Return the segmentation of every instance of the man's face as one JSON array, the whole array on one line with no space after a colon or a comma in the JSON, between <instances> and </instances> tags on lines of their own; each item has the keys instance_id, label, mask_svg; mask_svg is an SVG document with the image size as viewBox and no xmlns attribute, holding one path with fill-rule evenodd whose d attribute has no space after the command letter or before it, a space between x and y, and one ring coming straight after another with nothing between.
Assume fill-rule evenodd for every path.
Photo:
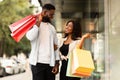
<instances>
[{"instance_id":1,"label":"man's face","mask_svg":"<svg viewBox=\"0 0 120 80\"><path fill-rule=\"evenodd\" d=\"M53 19L55 11L56 10L47 10L45 14L45 16L50 17L48 18Z\"/></svg>"}]
</instances>

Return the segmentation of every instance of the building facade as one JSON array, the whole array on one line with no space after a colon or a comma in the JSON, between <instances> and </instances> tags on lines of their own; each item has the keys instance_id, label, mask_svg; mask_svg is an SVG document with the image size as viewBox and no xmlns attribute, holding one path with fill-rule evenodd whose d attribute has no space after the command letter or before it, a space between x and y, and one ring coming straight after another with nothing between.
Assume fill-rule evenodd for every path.
<instances>
[{"instance_id":1,"label":"building facade","mask_svg":"<svg viewBox=\"0 0 120 80\"><path fill-rule=\"evenodd\" d=\"M119 45L120 40L120 18L120 13L119 4L119 0L41 0L42 5L46 3L51 3L55 5L56 7L56 11L54 24L55 26L59 36L61 37L63 30L65 22L70 19L79 19L82 24L82 28L83 34L87 32L91 32L93 35L93 36L90 40L86 41L85 48L91 51L95 62L95 66L96 68L93 74L89 79L84 79L87 80L119 80L120 73L119 71L120 63L119 61L120 57L120 53L119 55L120 49L119 50L120 44Z\"/></svg>"}]
</instances>

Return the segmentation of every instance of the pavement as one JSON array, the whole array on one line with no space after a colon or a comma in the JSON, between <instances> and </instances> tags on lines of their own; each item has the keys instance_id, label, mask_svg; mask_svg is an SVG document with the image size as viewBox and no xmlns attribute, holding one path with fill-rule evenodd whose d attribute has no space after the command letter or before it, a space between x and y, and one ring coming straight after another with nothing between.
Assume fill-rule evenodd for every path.
<instances>
[{"instance_id":1,"label":"pavement","mask_svg":"<svg viewBox=\"0 0 120 80\"><path fill-rule=\"evenodd\" d=\"M7 77L1 77L0 80L32 80L32 76L31 71L30 69L27 69L26 72L18 74L6 76ZM59 74L56 75L56 80L59 80Z\"/></svg>"}]
</instances>

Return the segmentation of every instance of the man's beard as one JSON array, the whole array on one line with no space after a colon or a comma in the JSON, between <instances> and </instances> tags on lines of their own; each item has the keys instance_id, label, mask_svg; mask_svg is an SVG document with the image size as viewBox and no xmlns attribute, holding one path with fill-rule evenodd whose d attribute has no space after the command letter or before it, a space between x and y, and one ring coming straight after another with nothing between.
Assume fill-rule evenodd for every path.
<instances>
[{"instance_id":1,"label":"man's beard","mask_svg":"<svg viewBox=\"0 0 120 80\"><path fill-rule=\"evenodd\" d=\"M51 21L49 17L47 16L43 16L42 18L42 22L47 22L51 23Z\"/></svg>"}]
</instances>

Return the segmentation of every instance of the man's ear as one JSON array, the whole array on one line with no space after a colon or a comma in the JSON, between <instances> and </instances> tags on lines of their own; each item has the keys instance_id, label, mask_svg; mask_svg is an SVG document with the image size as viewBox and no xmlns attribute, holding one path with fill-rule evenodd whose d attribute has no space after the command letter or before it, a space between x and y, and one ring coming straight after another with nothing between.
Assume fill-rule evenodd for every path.
<instances>
[{"instance_id":1,"label":"man's ear","mask_svg":"<svg viewBox=\"0 0 120 80\"><path fill-rule=\"evenodd\" d=\"M44 10L43 13L43 15L46 15L47 14L47 10Z\"/></svg>"}]
</instances>

